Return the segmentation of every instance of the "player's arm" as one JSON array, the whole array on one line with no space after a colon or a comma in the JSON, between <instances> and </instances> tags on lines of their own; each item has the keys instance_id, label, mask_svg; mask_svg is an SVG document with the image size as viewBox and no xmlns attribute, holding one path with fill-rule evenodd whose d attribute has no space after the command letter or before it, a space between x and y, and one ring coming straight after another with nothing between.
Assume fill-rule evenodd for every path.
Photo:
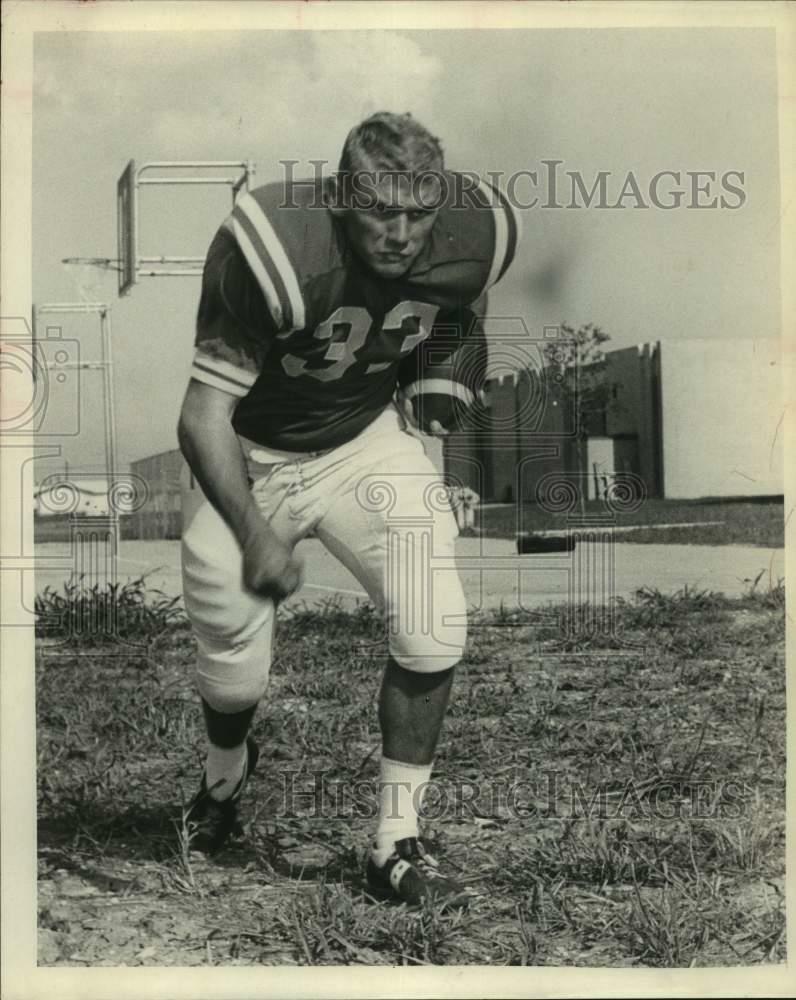
<instances>
[{"instance_id":1,"label":"player's arm","mask_svg":"<svg viewBox=\"0 0 796 1000\"><path fill-rule=\"evenodd\" d=\"M196 351L189 385L184 399L178 425L178 439L183 454L207 498L230 527L242 548L244 581L257 592L279 599L293 591L299 583L299 567L290 549L280 541L261 514L250 493L245 458L232 423L235 407L255 382L263 359L268 329L254 329L256 315L262 315L246 274L223 233L212 244L206 263L197 322Z\"/></svg>"},{"instance_id":2,"label":"player's arm","mask_svg":"<svg viewBox=\"0 0 796 1000\"><path fill-rule=\"evenodd\" d=\"M244 455L232 425L232 417L239 398L212 386L191 378L182 406L178 426L178 438L182 452L207 499L221 514L242 546L251 536L261 530L263 521L250 494Z\"/></svg>"},{"instance_id":3,"label":"player's arm","mask_svg":"<svg viewBox=\"0 0 796 1000\"><path fill-rule=\"evenodd\" d=\"M210 385L191 379L184 400L178 426L179 442L184 456L207 498L228 524L239 542L244 560L244 580L251 589L279 600L293 592L300 582L300 569L289 548L282 543L259 512L249 489L245 459L231 421L238 398Z\"/></svg>"},{"instance_id":4,"label":"player's arm","mask_svg":"<svg viewBox=\"0 0 796 1000\"><path fill-rule=\"evenodd\" d=\"M402 362L398 374L398 401L408 422L425 433L437 437L446 437L457 425L460 418L480 396L484 385L488 353L483 323L487 296L483 296L470 306L441 312L436 319L429 337L418 345Z\"/></svg>"}]
</instances>

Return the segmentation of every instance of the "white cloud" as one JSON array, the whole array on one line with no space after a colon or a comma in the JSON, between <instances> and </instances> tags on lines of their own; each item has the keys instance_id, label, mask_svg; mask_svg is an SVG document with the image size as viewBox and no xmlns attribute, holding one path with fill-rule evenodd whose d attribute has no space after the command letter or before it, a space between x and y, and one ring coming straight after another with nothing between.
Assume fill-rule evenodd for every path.
<instances>
[{"instance_id":1,"label":"white cloud","mask_svg":"<svg viewBox=\"0 0 796 1000\"><path fill-rule=\"evenodd\" d=\"M153 148L163 149L163 157L254 158L261 167L263 181L273 174L278 159L295 158L308 165L310 159L326 159L335 164L347 129L375 110L410 111L434 131L433 108L435 88L444 68L438 58L425 53L416 42L395 32L315 32L310 35L273 33L250 36L242 42L217 36L215 47L204 45L193 65L180 59L168 69L168 101L162 99L151 109L148 127L140 133ZM162 69L158 76L162 88L164 82Z\"/></svg>"},{"instance_id":2,"label":"white cloud","mask_svg":"<svg viewBox=\"0 0 796 1000\"><path fill-rule=\"evenodd\" d=\"M316 33L313 38L314 62L312 69L321 87L325 89L333 82L334 106L354 122L377 110L410 111L425 123L432 118L435 83L442 74L442 65L438 57L425 53L414 40L394 31L344 33L330 32Z\"/></svg>"}]
</instances>

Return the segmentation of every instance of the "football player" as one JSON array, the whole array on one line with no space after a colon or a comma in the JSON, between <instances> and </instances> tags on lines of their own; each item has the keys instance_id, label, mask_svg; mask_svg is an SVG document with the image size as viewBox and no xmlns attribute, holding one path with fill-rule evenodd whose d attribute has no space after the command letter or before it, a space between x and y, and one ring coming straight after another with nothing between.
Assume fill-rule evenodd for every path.
<instances>
[{"instance_id":1,"label":"football player","mask_svg":"<svg viewBox=\"0 0 796 1000\"><path fill-rule=\"evenodd\" d=\"M257 707L267 688L276 606L300 585L302 571L294 546L311 532L350 570L387 618L390 648L377 706L382 739L378 824L366 867L369 892L417 904L429 896L456 907L467 897L424 850L418 831L418 815L466 632L466 601L456 573L423 573L422 533L411 529L412 518L433 523L433 556L452 558L457 527L449 505L429 503L430 491L443 485L404 409L395 403L399 373L437 329L460 331L460 341L483 333L470 308L509 267L517 244L517 222L505 198L491 186L445 170L440 142L409 115L375 114L348 133L337 174L314 181L270 184L242 195L210 246L205 264L192 371L179 422L179 444L206 497L184 531L182 545L184 599L198 645L197 679L209 742L204 774L188 815L195 845L214 853L242 830L238 813L242 792L258 761L258 748L248 733ZM437 420L431 432L445 433Z\"/></svg>"}]
</instances>

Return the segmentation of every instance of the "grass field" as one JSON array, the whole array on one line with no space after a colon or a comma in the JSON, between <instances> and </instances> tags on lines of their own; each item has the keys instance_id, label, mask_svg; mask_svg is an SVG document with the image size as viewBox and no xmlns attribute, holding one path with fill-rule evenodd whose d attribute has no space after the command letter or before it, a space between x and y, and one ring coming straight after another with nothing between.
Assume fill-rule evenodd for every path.
<instances>
[{"instance_id":1,"label":"grass field","mask_svg":"<svg viewBox=\"0 0 796 1000\"><path fill-rule=\"evenodd\" d=\"M784 547L784 505L782 500L773 498L747 499L728 500L646 500L636 512L616 514L616 529L638 525L694 525L689 527L639 528L626 535L627 540L636 543L668 543L717 545L740 544L773 547ZM512 505L487 508L479 512L481 531L487 536L513 539L517 531L562 530L567 527L566 515L548 513L535 504L522 506L519 510ZM589 502L586 506L587 514L605 514L603 502Z\"/></svg>"},{"instance_id":2,"label":"grass field","mask_svg":"<svg viewBox=\"0 0 796 1000\"><path fill-rule=\"evenodd\" d=\"M181 806L195 790L203 753L203 726L191 676L194 643L178 605L152 599L139 583L114 593L118 635L140 646L106 646L63 625L39 636L37 664L40 964L50 965L390 965L441 964L676 967L773 963L785 961L784 866L785 677L783 589L732 600L704 592L641 592L636 601L618 605L615 634L561 640L560 608L547 617L506 611L476 619L457 682L429 797L428 832L446 863L466 874L477 895L469 911L459 917L369 902L363 897L362 860L371 821L380 744L374 706L383 654L381 623L368 607L346 614L333 606L291 614L280 626L269 698L255 725L265 759L250 785L250 838L209 862L190 851L181 826ZM102 594L81 605L74 595L59 610L90 616Z\"/></svg>"}]
</instances>

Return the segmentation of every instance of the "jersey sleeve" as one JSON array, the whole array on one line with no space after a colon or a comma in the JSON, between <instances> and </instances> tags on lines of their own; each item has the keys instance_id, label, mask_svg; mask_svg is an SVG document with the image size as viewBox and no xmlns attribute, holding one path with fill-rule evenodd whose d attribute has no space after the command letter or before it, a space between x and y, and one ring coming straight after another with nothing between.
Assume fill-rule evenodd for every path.
<instances>
[{"instance_id":1,"label":"jersey sleeve","mask_svg":"<svg viewBox=\"0 0 796 1000\"><path fill-rule=\"evenodd\" d=\"M295 208L280 206L282 186L271 184L244 194L237 200L230 219L230 226L236 242L258 285L277 333L284 334L303 329L306 321L304 301L299 276L291 252L292 244L297 242L301 251L306 252L306 244L313 242L303 230L305 215Z\"/></svg>"},{"instance_id":2,"label":"jersey sleeve","mask_svg":"<svg viewBox=\"0 0 796 1000\"><path fill-rule=\"evenodd\" d=\"M481 291L482 296L504 276L514 260L521 237L520 217L499 187L482 180L479 185L478 194L481 205L491 211L492 229L492 250L490 267Z\"/></svg>"},{"instance_id":3,"label":"jersey sleeve","mask_svg":"<svg viewBox=\"0 0 796 1000\"><path fill-rule=\"evenodd\" d=\"M192 378L239 397L245 397L259 376L275 330L259 289L228 227L224 225L215 236L206 257L197 320L194 358L191 373Z\"/></svg>"}]
</instances>

